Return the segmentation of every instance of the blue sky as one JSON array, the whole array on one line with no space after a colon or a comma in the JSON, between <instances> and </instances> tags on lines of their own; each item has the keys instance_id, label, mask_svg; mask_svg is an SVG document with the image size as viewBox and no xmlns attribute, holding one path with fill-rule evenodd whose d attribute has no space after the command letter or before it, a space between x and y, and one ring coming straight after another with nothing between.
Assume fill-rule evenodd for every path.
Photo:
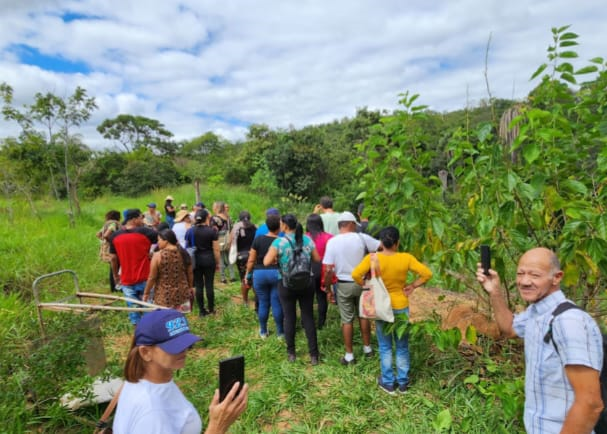
<instances>
[{"instance_id":1,"label":"blue sky","mask_svg":"<svg viewBox=\"0 0 607 434\"><path fill-rule=\"evenodd\" d=\"M273 128L301 127L353 116L358 108L395 109L401 92L420 93L419 102L439 112L471 106L488 97L484 75L486 46L491 34L487 74L493 97L522 99L536 83L528 79L546 57L546 48L551 42L550 27L572 24L571 30L579 34L579 67L594 56L607 56L604 42L607 38L607 8L597 0L581 0L573 3L562 0L513 0L509 2L488 0L429 1L288 1L114 0L0 0L0 79L13 87L16 105L29 104L36 92L52 92L60 96L70 95L77 85L85 88L97 101L99 108L81 131L85 143L95 148L113 146L95 131L96 124L122 113L145 116L159 120L181 141L212 131L234 141L243 138L249 125L262 122ZM17 126L0 120L1 137L18 133Z\"/></svg>"}]
</instances>

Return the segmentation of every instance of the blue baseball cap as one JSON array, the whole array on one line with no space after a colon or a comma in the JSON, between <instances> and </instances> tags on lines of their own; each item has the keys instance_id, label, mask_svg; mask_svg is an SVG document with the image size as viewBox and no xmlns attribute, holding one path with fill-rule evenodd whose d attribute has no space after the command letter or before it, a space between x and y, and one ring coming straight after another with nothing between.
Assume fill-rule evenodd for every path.
<instances>
[{"instance_id":1,"label":"blue baseball cap","mask_svg":"<svg viewBox=\"0 0 607 434\"><path fill-rule=\"evenodd\" d=\"M184 351L197 342L201 340L201 338L191 333L188 324L187 320L182 313L172 309L160 309L148 313L143 316L137 325L135 333L135 346L147 346L156 345L169 354L178 354Z\"/></svg>"},{"instance_id":2,"label":"blue baseball cap","mask_svg":"<svg viewBox=\"0 0 607 434\"><path fill-rule=\"evenodd\" d=\"M280 211L276 208L268 208L266 212L266 216L275 215L280 215Z\"/></svg>"}]
</instances>

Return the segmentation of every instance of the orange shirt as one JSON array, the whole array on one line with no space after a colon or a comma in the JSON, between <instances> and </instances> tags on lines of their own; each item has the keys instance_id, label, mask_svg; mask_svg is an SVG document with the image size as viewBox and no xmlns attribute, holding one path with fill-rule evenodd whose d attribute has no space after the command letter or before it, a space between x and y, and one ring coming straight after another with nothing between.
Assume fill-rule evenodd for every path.
<instances>
[{"instance_id":1,"label":"orange shirt","mask_svg":"<svg viewBox=\"0 0 607 434\"><path fill-rule=\"evenodd\" d=\"M377 252L377 257L380 269L378 274L382 279L389 293L391 300L393 309L403 309L409 306L409 301L403 290L407 283L408 274L410 271L416 274L425 282L429 280L432 276L431 270L425 265L420 262L412 255L408 253L395 253L390 255L386 255L381 252ZM361 262L355 268L352 273L353 278L358 284L363 284L363 278L370 269L370 255L366 255Z\"/></svg>"}]
</instances>

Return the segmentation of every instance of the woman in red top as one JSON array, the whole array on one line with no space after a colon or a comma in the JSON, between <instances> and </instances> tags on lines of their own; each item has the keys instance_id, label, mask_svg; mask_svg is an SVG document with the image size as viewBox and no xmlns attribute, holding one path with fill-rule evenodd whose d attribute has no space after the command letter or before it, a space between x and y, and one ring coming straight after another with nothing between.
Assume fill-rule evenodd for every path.
<instances>
[{"instance_id":1,"label":"woman in red top","mask_svg":"<svg viewBox=\"0 0 607 434\"><path fill-rule=\"evenodd\" d=\"M322 283L324 273L322 273L322 260L324 256L327 242L332 236L332 234L325 232L323 222L319 214L312 214L308 216L306 223L306 233L314 242L321 259L321 262L312 262L312 268L315 293L318 306L318 330L322 329L325 325L328 307L327 298L327 294L324 290L324 286Z\"/></svg>"}]
</instances>

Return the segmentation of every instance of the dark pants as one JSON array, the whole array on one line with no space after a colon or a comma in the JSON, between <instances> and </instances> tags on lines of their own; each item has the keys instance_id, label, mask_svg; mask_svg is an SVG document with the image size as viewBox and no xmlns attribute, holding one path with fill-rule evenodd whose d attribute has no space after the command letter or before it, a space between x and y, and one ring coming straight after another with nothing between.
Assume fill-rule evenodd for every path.
<instances>
[{"instance_id":1,"label":"dark pants","mask_svg":"<svg viewBox=\"0 0 607 434\"><path fill-rule=\"evenodd\" d=\"M282 286L282 280L280 280L278 286L278 292L284 315L284 328L286 345L288 354L296 355L295 346L296 312L296 305L298 301L300 308L310 356L319 356L316 329L314 324L313 311L313 305L314 291L312 282L306 291L298 292L293 292Z\"/></svg>"},{"instance_id":2,"label":"dark pants","mask_svg":"<svg viewBox=\"0 0 607 434\"><path fill-rule=\"evenodd\" d=\"M118 290L116 288L116 281L115 283L112 267L110 263L109 270L109 279L110 291L113 292L122 292Z\"/></svg>"},{"instance_id":3,"label":"dark pants","mask_svg":"<svg viewBox=\"0 0 607 434\"><path fill-rule=\"evenodd\" d=\"M195 295L200 314L204 313L205 309L204 294L206 289L206 294L208 309L210 312L214 311L214 278L216 266L214 258L215 257L206 255L202 256L197 255L196 260L196 267L194 270L194 283L196 291Z\"/></svg>"},{"instance_id":4,"label":"dark pants","mask_svg":"<svg viewBox=\"0 0 607 434\"><path fill-rule=\"evenodd\" d=\"M327 295L321 288L321 267L320 263L314 262L312 265L314 290L318 308L318 327L319 329L324 327L326 320L328 308Z\"/></svg>"}]
</instances>

